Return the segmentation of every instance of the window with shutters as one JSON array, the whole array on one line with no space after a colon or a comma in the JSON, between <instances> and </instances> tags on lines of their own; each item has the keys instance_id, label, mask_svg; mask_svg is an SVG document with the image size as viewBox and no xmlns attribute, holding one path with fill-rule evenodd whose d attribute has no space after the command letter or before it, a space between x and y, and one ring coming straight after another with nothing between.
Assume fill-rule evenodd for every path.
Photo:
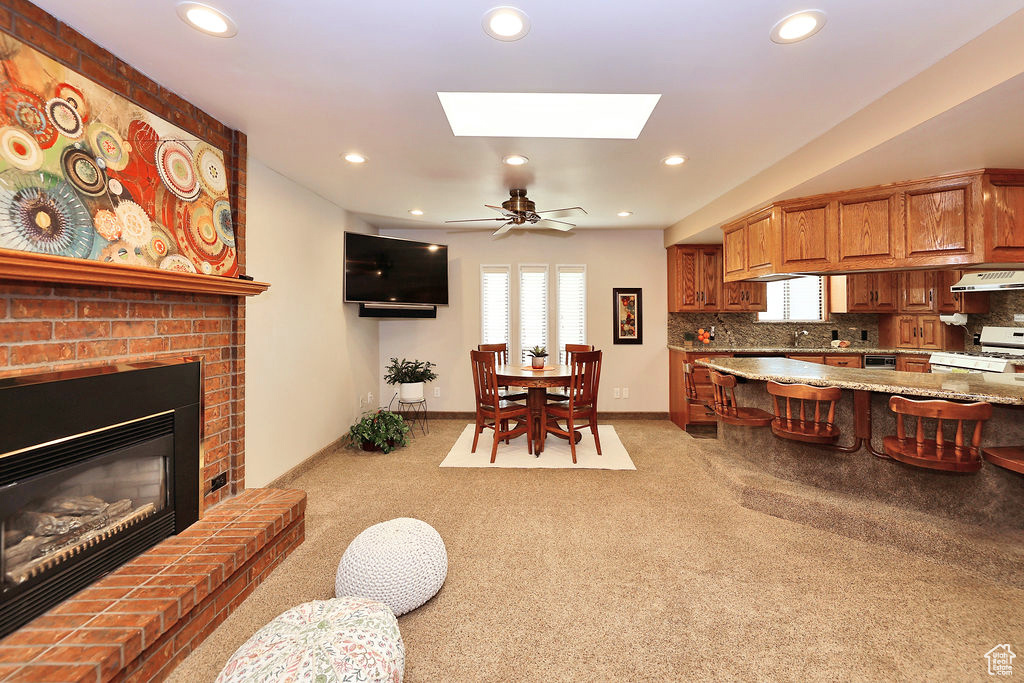
<instances>
[{"instance_id":1,"label":"window with shutters","mask_svg":"<svg viewBox=\"0 0 1024 683\"><path fill-rule=\"evenodd\" d=\"M524 364L528 362L529 357L527 352L535 346L548 347L548 265L519 265L519 357Z\"/></svg>"},{"instance_id":2,"label":"window with shutters","mask_svg":"<svg viewBox=\"0 0 1024 683\"><path fill-rule=\"evenodd\" d=\"M566 363L564 348L566 344L584 344L586 339L586 265L557 265L556 269L557 275L557 314L558 318L557 337L558 359L559 363Z\"/></svg>"},{"instance_id":3,"label":"window with shutters","mask_svg":"<svg viewBox=\"0 0 1024 683\"><path fill-rule=\"evenodd\" d=\"M758 313L759 321L821 321L825 319L825 308L824 304L825 292L824 278L817 276L803 276L790 279L767 283L766 294L767 311Z\"/></svg>"},{"instance_id":4,"label":"window with shutters","mask_svg":"<svg viewBox=\"0 0 1024 683\"><path fill-rule=\"evenodd\" d=\"M481 343L487 344L496 343L508 343L510 339L510 281L511 267L507 265L481 265Z\"/></svg>"}]
</instances>

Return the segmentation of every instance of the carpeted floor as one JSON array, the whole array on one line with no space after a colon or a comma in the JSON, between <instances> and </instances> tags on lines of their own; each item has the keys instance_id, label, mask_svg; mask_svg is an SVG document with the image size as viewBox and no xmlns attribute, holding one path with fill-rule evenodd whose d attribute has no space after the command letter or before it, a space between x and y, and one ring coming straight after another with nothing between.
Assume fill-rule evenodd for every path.
<instances>
[{"instance_id":1,"label":"carpeted floor","mask_svg":"<svg viewBox=\"0 0 1024 683\"><path fill-rule=\"evenodd\" d=\"M668 422L621 421L614 424L638 471L523 469L450 469L437 467L463 428L465 421L432 421L430 435L417 437L411 446L387 456L348 451L327 455L289 485L309 491L306 542L172 674L172 682L211 682L232 652L258 628L291 605L332 596L336 563L350 540L370 524L400 516L419 517L434 526L445 540L450 564L446 584L432 602L398 619L407 650L406 681L560 681L742 679L807 680L988 680L983 654L1000 642L1024 651L1024 591L982 579L960 569L762 514L739 506L699 465L701 443Z\"/></svg>"}]
</instances>

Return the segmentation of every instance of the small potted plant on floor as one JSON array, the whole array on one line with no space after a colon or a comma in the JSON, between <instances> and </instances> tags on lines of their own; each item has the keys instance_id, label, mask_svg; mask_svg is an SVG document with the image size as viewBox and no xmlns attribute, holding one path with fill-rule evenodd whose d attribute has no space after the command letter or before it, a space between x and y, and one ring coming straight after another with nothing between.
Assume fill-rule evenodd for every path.
<instances>
[{"instance_id":1,"label":"small potted plant on floor","mask_svg":"<svg viewBox=\"0 0 1024 683\"><path fill-rule=\"evenodd\" d=\"M351 426L348 435L349 442L360 447L365 451L389 453L397 447L408 445L406 434L410 431L401 415L385 410L364 413L360 420Z\"/></svg>"},{"instance_id":2,"label":"small potted plant on floor","mask_svg":"<svg viewBox=\"0 0 1024 683\"><path fill-rule=\"evenodd\" d=\"M545 346L534 346L528 353L532 358L532 368L537 369L542 369L545 364L545 360L548 355Z\"/></svg>"},{"instance_id":3,"label":"small potted plant on floor","mask_svg":"<svg viewBox=\"0 0 1024 683\"><path fill-rule=\"evenodd\" d=\"M424 383L432 381L438 377L433 371L435 364L431 362L415 360L411 361L404 359L400 360L392 357L386 369L385 382L390 385L399 384L399 400L406 403L424 401Z\"/></svg>"}]
</instances>

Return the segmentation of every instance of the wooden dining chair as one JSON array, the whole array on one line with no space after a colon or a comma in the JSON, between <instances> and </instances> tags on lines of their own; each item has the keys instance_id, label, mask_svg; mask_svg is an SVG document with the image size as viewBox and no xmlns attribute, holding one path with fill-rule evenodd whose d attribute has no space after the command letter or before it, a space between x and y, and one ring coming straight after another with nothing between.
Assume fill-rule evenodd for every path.
<instances>
[{"instance_id":1,"label":"wooden dining chair","mask_svg":"<svg viewBox=\"0 0 1024 683\"><path fill-rule=\"evenodd\" d=\"M767 391L773 396L775 415L771 423L772 433L781 438L812 443L834 443L838 440L840 433L834 422L837 403L841 396L841 389L837 387L820 388L802 384L781 384L774 382L767 382Z\"/></svg>"},{"instance_id":2,"label":"wooden dining chair","mask_svg":"<svg viewBox=\"0 0 1024 683\"><path fill-rule=\"evenodd\" d=\"M761 427L770 425L775 416L759 408L738 406L735 396L735 388L737 381L735 376L711 370L710 376L714 393L713 409L715 414L720 421L731 425Z\"/></svg>"},{"instance_id":3,"label":"wooden dining chair","mask_svg":"<svg viewBox=\"0 0 1024 683\"><path fill-rule=\"evenodd\" d=\"M494 463L499 442L524 434L527 435L528 453L533 454L533 444L529 429L529 412L527 406L506 400L499 393L495 368L495 353L491 351L470 351L476 404L474 439L471 452L475 453L479 437L485 427L495 430L490 462ZM514 420L517 425L509 430L509 423Z\"/></svg>"},{"instance_id":4,"label":"wooden dining chair","mask_svg":"<svg viewBox=\"0 0 1024 683\"><path fill-rule=\"evenodd\" d=\"M588 352L574 352L570 363L571 376L567 403L545 405L545 416L541 423L546 427L541 430L541 452L548 431L563 436L569 440L573 464L577 462L576 455L575 432L576 424L586 421L593 435L598 455L602 455L597 422L597 404L602 358L602 351L590 351ZM563 430L557 422L559 418L566 420L567 427Z\"/></svg>"},{"instance_id":5,"label":"wooden dining chair","mask_svg":"<svg viewBox=\"0 0 1024 683\"><path fill-rule=\"evenodd\" d=\"M580 352L587 352L595 350L592 345L578 344L565 344L565 365L571 365L572 354ZM546 395L547 400L564 402L569 400L568 393L557 392L548 392Z\"/></svg>"},{"instance_id":6,"label":"wooden dining chair","mask_svg":"<svg viewBox=\"0 0 1024 683\"><path fill-rule=\"evenodd\" d=\"M495 343L493 344L482 344L478 345L478 351L494 352L497 361L504 365L508 365L508 347L507 343ZM527 397L527 392L515 392L510 390L508 386L498 386L504 400L513 401L525 400Z\"/></svg>"},{"instance_id":7,"label":"wooden dining chair","mask_svg":"<svg viewBox=\"0 0 1024 683\"><path fill-rule=\"evenodd\" d=\"M897 435L883 437L884 452L894 459L909 465L942 471L968 473L977 471L981 466L981 452L980 445L983 425L992 415L992 405L984 401L966 404L943 400L913 400L898 396L892 396L888 405L896 415ZM907 416L916 417L916 426L913 436L909 436L906 424ZM926 431L925 419L936 421L935 429ZM968 434L965 422L974 422ZM952 444L948 440L948 432L952 432ZM934 438L926 438L926 434L934 434ZM945 425L955 423L955 429Z\"/></svg>"}]
</instances>

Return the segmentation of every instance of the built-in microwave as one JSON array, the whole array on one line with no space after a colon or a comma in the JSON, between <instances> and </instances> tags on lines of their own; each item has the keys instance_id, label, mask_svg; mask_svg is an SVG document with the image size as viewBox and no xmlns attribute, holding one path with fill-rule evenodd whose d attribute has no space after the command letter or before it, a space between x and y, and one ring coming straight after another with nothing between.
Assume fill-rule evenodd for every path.
<instances>
[{"instance_id":1,"label":"built-in microwave","mask_svg":"<svg viewBox=\"0 0 1024 683\"><path fill-rule=\"evenodd\" d=\"M896 370L896 355L864 355L863 366L866 369Z\"/></svg>"}]
</instances>

